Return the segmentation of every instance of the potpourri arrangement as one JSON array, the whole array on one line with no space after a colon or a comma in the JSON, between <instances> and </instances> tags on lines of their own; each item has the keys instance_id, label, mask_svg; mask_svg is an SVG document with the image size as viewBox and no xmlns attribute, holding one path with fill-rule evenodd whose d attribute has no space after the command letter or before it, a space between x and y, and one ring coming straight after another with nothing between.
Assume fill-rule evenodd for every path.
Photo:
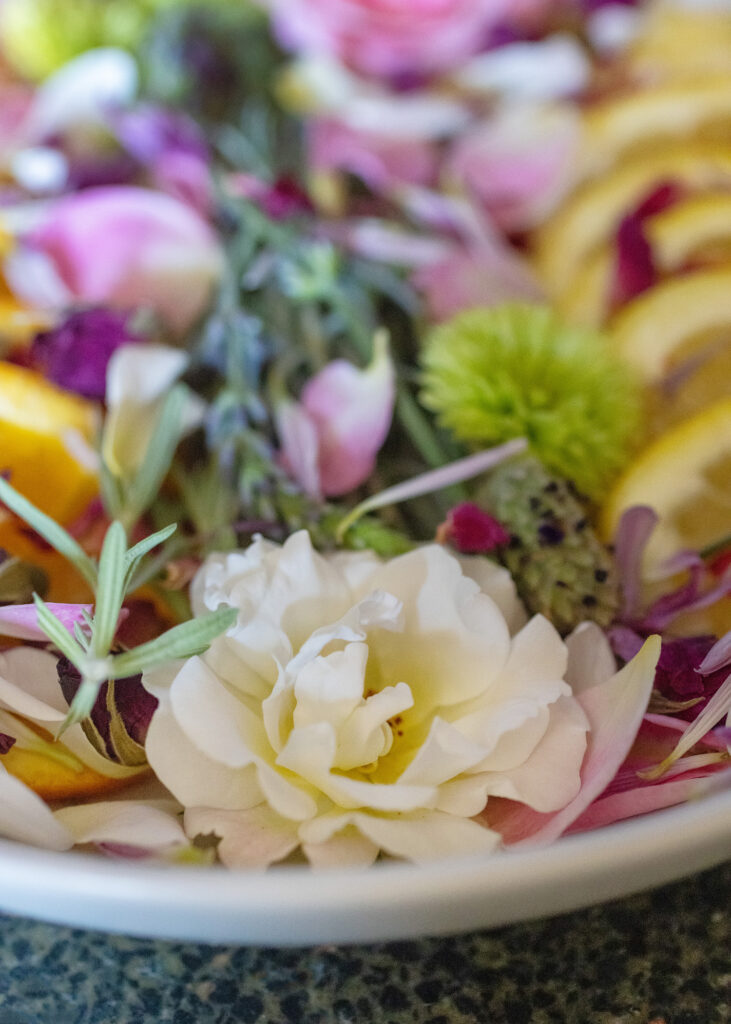
<instances>
[{"instance_id":1,"label":"potpourri arrangement","mask_svg":"<svg viewBox=\"0 0 731 1024\"><path fill-rule=\"evenodd\" d=\"M318 869L521 849L698 798L731 784L731 11L720 4L672 0L260 0L4 0L0 8L0 635L0 837L53 850L86 849L110 856L247 869L300 861Z\"/></svg>"}]
</instances>

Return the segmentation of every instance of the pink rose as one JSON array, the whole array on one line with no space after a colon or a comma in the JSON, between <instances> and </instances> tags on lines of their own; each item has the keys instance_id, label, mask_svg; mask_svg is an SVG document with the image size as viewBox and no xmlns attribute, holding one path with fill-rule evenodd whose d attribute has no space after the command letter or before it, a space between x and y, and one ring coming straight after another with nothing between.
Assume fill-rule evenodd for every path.
<instances>
[{"instance_id":1,"label":"pink rose","mask_svg":"<svg viewBox=\"0 0 731 1024\"><path fill-rule=\"evenodd\" d=\"M421 77L452 69L484 47L489 38L490 30L499 23L512 18L515 5L512 0L265 0L273 11L278 34L284 45L295 50L334 56L355 70L370 75L390 77ZM520 9L546 5L545 1L525 3L521 0Z\"/></svg>"},{"instance_id":2,"label":"pink rose","mask_svg":"<svg viewBox=\"0 0 731 1024\"><path fill-rule=\"evenodd\" d=\"M191 207L169 195L136 187L114 186L86 190L62 198L50 207L46 217L27 240L35 251L49 258L58 277L69 293L69 300L92 304L106 304L125 309L151 308L174 330L182 332L204 311L221 270L222 256L218 243L210 227Z\"/></svg>"}]
</instances>

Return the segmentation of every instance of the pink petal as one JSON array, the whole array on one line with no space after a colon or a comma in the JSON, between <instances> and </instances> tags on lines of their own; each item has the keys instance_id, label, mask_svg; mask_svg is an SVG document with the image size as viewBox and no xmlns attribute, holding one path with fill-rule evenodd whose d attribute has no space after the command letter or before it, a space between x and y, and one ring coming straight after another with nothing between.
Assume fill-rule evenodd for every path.
<instances>
[{"instance_id":1,"label":"pink petal","mask_svg":"<svg viewBox=\"0 0 731 1024\"><path fill-rule=\"evenodd\" d=\"M203 311L221 268L221 258L218 244L209 226L189 205L161 192L126 186L92 188L63 198L51 206L44 221L31 235L30 243L51 258L63 282L77 299L90 303L110 303L124 308L151 307L177 330L183 330Z\"/></svg>"},{"instance_id":2,"label":"pink petal","mask_svg":"<svg viewBox=\"0 0 731 1024\"><path fill-rule=\"evenodd\" d=\"M48 638L38 625L36 605L30 604L25 605L8 605L0 607L0 635L33 641L47 641ZM85 614L91 614L92 605L47 603L46 607L58 618L69 632L73 634L74 623L83 624Z\"/></svg>"},{"instance_id":3,"label":"pink petal","mask_svg":"<svg viewBox=\"0 0 731 1024\"><path fill-rule=\"evenodd\" d=\"M395 377L385 335L376 338L373 361L364 372L344 360L334 360L308 382L302 392L302 406L316 426L319 440L319 471L322 490L325 495L334 496L346 493L363 483L373 470L376 457L390 428L395 398Z\"/></svg>"},{"instance_id":4,"label":"pink petal","mask_svg":"<svg viewBox=\"0 0 731 1024\"><path fill-rule=\"evenodd\" d=\"M600 629L588 623L577 630L567 641L570 653L569 680L576 695L591 724L587 750L581 772L582 783L579 793L566 807L554 814L541 814L521 805L504 801L492 809L490 800L482 817L490 827L500 831L506 844L539 845L550 843L563 834L606 788L627 756L641 723L652 688L655 668L660 652L660 637L651 637L634 659L613 675L606 676L606 642ZM590 684L583 689L581 677Z\"/></svg>"},{"instance_id":5,"label":"pink petal","mask_svg":"<svg viewBox=\"0 0 731 1024\"><path fill-rule=\"evenodd\" d=\"M684 776L653 785L641 785L623 792L610 795L593 803L569 828L568 832L578 832L610 824L619 820L671 806L688 800L702 793L706 787L709 776L717 772L722 772L726 766L720 761L708 768L686 773Z\"/></svg>"},{"instance_id":6,"label":"pink petal","mask_svg":"<svg viewBox=\"0 0 731 1024\"><path fill-rule=\"evenodd\" d=\"M280 458L284 469L300 486L305 493L316 500L321 499L321 488L318 467L319 442L316 425L301 404L288 400L279 403L276 410L276 427L281 447Z\"/></svg>"}]
</instances>

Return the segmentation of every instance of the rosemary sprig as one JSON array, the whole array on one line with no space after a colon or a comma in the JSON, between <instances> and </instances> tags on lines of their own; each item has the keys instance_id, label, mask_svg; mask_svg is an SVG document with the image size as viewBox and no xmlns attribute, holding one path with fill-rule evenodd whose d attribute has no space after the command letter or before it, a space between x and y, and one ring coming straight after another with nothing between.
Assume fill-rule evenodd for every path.
<instances>
[{"instance_id":1,"label":"rosemary sprig","mask_svg":"<svg viewBox=\"0 0 731 1024\"><path fill-rule=\"evenodd\" d=\"M17 492L8 482L0 478L0 499L73 564L90 585L94 593L94 613L82 627L77 624L73 636L38 595L34 594L39 626L57 650L69 660L81 675L81 683L58 734L90 714L102 684L107 680L124 678L156 667L168 660L189 657L203 652L217 636L231 626L236 617L236 609L226 608L175 626L153 640L121 653L113 653L112 648L126 597L144 558L156 547L168 540L177 528L169 525L128 548L125 528L119 520L113 521L106 532L99 560L91 559L70 534Z\"/></svg>"}]
</instances>

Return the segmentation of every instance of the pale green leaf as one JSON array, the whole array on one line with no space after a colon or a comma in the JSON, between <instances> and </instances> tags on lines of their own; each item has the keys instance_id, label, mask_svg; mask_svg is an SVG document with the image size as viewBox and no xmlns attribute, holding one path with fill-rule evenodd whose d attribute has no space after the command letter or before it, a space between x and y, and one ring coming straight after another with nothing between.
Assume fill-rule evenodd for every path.
<instances>
[{"instance_id":1,"label":"pale green leaf","mask_svg":"<svg viewBox=\"0 0 731 1024\"><path fill-rule=\"evenodd\" d=\"M126 537L123 526L116 520L111 524L106 533L99 562L98 580L91 649L97 657L103 657L108 653L114 639L124 596L125 573Z\"/></svg>"},{"instance_id":2,"label":"pale green leaf","mask_svg":"<svg viewBox=\"0 0 731 1024\"><path fill-rule=\"evenodd\" d=\"M93 561L70 534L13 488L4 478L0 477L0 499L8 508L22 519L57 551L70 561L89 584L94 587L96 583L97 575L96 567Z\"/></svg>"},{"instance_id":3,"label":"pale green leaf","mask_svg":"<svg viewBox=\"0 0 731 1024\"><path fill-rule=\"evenodd\" d=\"M113 678L122 678L147 670L171 660L190 657L205 651L213 640L233 624L236 620L237 612L235 608L224 608L205 616L177 625L160 636L129 651L114 657L112 663Z\"/></svg>"}]
</instances>

